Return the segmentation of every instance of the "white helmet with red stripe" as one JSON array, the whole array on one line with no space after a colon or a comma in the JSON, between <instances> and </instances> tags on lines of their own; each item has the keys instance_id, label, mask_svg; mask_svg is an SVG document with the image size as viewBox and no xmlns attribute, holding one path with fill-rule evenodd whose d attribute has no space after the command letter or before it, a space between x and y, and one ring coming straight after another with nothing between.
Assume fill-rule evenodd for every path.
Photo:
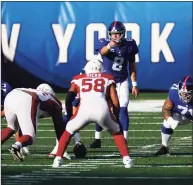
<instances>
[{"instance_id":1,"label":"white helmet with red stripe","mask_svg":"<svg viewBox=\"0 0 193 185\"><path fill-rule=\"evenodd\" d=\"M41 91L50 93L51 94L55 95L55 93L50 85L49 85L45 83L41 84L36 88L36 89Z\"/></svg>"},{"instance_id":2,"label":"white helmet with red stripe","mask_svg":"<svg viewBox=\"0 0 193 185\"><path fill-rule=\"evenodd\" d=\"M86 74L91 73L99 73L104 71L103 65L102 62L101 62L97 59L93 59L89 61L88 61L84 68Z\"/></svg>"}]
</instances>

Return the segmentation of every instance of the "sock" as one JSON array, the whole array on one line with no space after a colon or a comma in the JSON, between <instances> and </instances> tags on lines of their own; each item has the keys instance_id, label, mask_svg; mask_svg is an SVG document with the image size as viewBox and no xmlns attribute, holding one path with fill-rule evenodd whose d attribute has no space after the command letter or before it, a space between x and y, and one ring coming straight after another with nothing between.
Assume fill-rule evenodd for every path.
<instances>
[{"instance_id":1,"label":"sock","mask_svg":"<svg viewBox=\"0 0 193 185\"><path fill-rule=\"evenodd\" d=\"M163 123L161 131L162 141L162 145L166 147L170 146L169 145L169 142L171 138L173 133L173 129L169 128L166 128Z\"/></svg>"},{"instance_id":2,"label":"sock","mask_svg":"<svg viewBox=\"0 0 193 185\"><path fill-rule=\"evenodd\" d=\"M78 132L77 131L74 135L75 144L79 142L80 142L80 133Z\"/></svg>"},{"instance_id":3,"label":"sock","mask_svg":"<svg viewBox=\"0 0 193 185\"><path fill-rule=\"evenodd\" d=\"M128 138L128 131L123 131L123 134L126 141Z\"/></svg>"},{"instance_id":4,"label":"sock","mask_svg":"<svg viewBox=\"0 0 193 185\"><path fill-rule=\"evenodd\" d=\"M23 147L33 144L33 138L31 136L27 135L24 135L20 137L16 143L19 142L22 144L22 148Z\"/></svg>"},{"instance_id":5,"label":"sock","mask_svg":"<svg viewBox=\"0 0 193 185\"><path fill-rule=\"evenodd\" d=\"M56 146L58 146L59 142L57 138L56 141Z\"/></svg>"},{"instance_id":6,"label":"sock","mask_svg":"<svg viewBox=\"0 0 193 185\"><path fill-rule=\"evenodd\" d=\"M68 120L67 115L63 115L63 122L65 126L66 127Z\"/></svg>"},{"instance_id":7,"label":"sock","mask_svg":"<svg viewBox=\"0 0 193 185\"><path fill-rule=\"evenodd\" d=\"M127 110L127 107L120 107L120 122L122 126L123 131L128 131L129 125L129 118Z\"/></svg>"},{"instance_id":8,"label":"sock","mask_svg":"<svg viewBox=\"0 0 193 185\"><path fill-rule=\"evenodd\" d=\"M15 132L14 130L8 127L4 129L3 129L1 133L1 144L2 144L10 138Z\"/></svg>"},{"instance_id":9,"label":"sock","mask_svg":"<svg viewBox=\"0 0 193 185\"><path fill-rule=\"evenodd\" d=\"M19 148L22 148L22 143L17 141L16 143L15 141L15 145L19 146Z\"/></svg>"},{"instance_id":10,"label":"sock","mask_svg":"<svg viewBox=\"0 0 193 185\"><path fill-rule=\"evenodd\" d=\"M114 140L122 156L122 157L129 156L129 153L128 148L126 142L126 140L125 140L123 135L121 134L115 134L117 135L113 135Z\"/></svg>"},{"instance_id":11,"label":"sock","mask_svg":"<svg viewBox=\"0 0 193 185\"><path fill-rule=\"evenodd\" d=\"M103 130L102 127L97 124L96 124L95 128L96 126L96 130L97 132L101 132Z\"/></svg>"},{"instance_id":12,"label":"sock","mask_svg":"<svg viewBox=\"0 0 193 185\"><path fill-rule=\"evenodd\" d=\"M97 132L99 131L95 131L95 139L100 139L101 137L101 131Z\"/></svg>"},{"instance_id":13,"label":"sock","mask_svg":"<svg viewBox=\"0 0 193 185\"><path fill-rule=\"evenodd\" d=\"M67 131L65 130L61 137L59 141L58 152L57 150L56 156L58 156L62 157L64 153L66 150L71 138L71 134Z\"/></svg>"}]
</instances>

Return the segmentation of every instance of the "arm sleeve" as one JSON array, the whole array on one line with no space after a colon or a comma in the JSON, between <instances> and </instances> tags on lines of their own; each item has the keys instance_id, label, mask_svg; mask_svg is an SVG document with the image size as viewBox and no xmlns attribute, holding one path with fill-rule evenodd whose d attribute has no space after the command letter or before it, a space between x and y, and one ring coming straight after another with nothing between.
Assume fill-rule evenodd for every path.
<instances>
[{"instance_id":1,"label":"arm sleeve","mask_svg":"<svg viewBox=\"0 0 193 185\"><path fill-rule=\"evenodd\" d=\"M72 115L73 110L72 109L72 103L75 98L76 95L77 94L72 91L69 91L66 96L65 106L66 106L67 115L68 119L70 119Z\"/></svg>"},{"instance_id":2,"label":"arm sleeve","mask_svg":"<svg viewBox=\"0 0 193 185\"><path fill-rule=\"evenodd\" d=\"M55 105L55 110L53 115L52 113L52 118L54 125L56 136L58 140L59 140L63 133L65 129L65 125L66 126L63 122L62 115L62 110L59 106Z\"/></svg>"}]
</instances>

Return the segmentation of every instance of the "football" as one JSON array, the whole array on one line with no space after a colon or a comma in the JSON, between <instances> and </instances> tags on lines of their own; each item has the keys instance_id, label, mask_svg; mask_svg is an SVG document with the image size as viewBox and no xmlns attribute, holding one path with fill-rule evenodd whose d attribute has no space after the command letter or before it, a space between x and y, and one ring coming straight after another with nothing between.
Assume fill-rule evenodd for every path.
<instances>
[{"instance_id":1,"label":"football","mask_svg":"<svg viewBox=\"0 0 193 185\"><path fill-rule=\"evenodd\" d=\"M86 149L85 145L79 142L80 143L77 143L74 147L73 151L76 158L84 158L85 157L87 153L87 149Z\"/></svg>"}]
</instances>

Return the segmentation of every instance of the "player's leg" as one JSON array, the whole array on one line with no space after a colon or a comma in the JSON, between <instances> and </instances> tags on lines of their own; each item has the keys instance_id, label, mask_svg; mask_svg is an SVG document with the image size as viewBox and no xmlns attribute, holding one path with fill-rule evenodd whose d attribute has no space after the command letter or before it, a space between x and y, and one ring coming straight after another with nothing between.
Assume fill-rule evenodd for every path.
<instances>
[{"instance_id":1,"label":"player's leg","mask_svg":"<svg viewBox=\"0 0 193 185\"><path fill-rule=\"evenodd\" d=\"M29 149L29 147L25 146L27 147L22 147L20 152L24 155L26 155L26 156L30 154ZM19 141L18 140L22 135L21 129L19 128L17 132L15 134L15 141Z\"/></svg>"},{"instance_id":2,"label":"player's leg","mask_svg":"<svg viewBox=\"0 0 193 185\"><path fill-rule=\"evenodd\" d=\"M23 92L19 91L17 94L17 96L20 101L20 107L17 112L17 117L22 134L22 136L18 138L18 139L12 146L10 150L10 151L14 158L19 160L21 161L23 160L23 156L20 151L21 148L32 144L34 143L37 127L37 109L39 105L38 101L37 101L29 95Z\"/></svg>"},{"instance_id":3,"label":"player's leg","mask_svg":"<svg viewBox=\"0 0 193 185\"><path fill-rule=\"evenodd\" d=\"M7 123L7 127L2 130L1 135L1 144L2 144L10 138L15 132L16 129L17 131L17 128L15 126L16 115L13 113L9 111L5 108L5 112L4 110L5 114Z\"/></svg>"},{"instance_id":4,"label":"player's leg","mask_svg":"<svg viewBox=\"0 0 193 185\"><path fill-rule=\"evenodd\" d=\"M56 140L56 144L53 150L52 149L52 153L51 151L49 155L48 155L50 158L55 157L57 152L59 143L57 137ZM71 159L71 157L66 150L63 155L63 158L65 158L69 160ZM68 120L67 116L65 113L63 116L63 122L65 126L66 127Z\"/></svg>"},{"instance_id":5,"label":"player's leg","mask_svg":"<svg viewBox=\"0 0 193 185\"><path fill-rule=\"evenodd\" d=\"M93 142L91 143L89 147L92 148L101 148L101 141L102 127L101 127L97 124L95 124L95 138Z\"/></svg>"},{"instance_id":6,"label":"player's leg","mask_svg":"<svg viewBox=\"0 0 193 185\"><path fill-rule=\"evenodd\" d=\"M124 82L120 83L117 84L117 89L116 87L118 95L120 104L120 121L123 131L124 137L127 141L128 136L129 120L128 112L127 108L129 103L129 87L128 80L127 78Z\"/></svg>"},{"instance_id":7,"label":"player's leg","mask_svg":"<svg viewBox=\"0 0 193 185\"><path fill-rule=\"evenodd\" d=\"M157 156L161 155L165 155L169 154L169 144L172 137L172 135L174 131L175 130L171 128L173 128L176 126L171 125L168 121L164 120L161 131L162 145L160 149L153 155ZM183 116L175 113L173 115L173 119L179 122L179 125L189 124L192 121Z\"/></svg>"},{"instance_id":8,"label":"player's leg","mask_svg":"<svg viewBox=\"0 0 193 185\"><path fill-rule=\"evenodd\" d=\"M164 155L168 155L169 153L169 142L171 139L173 132L173 130L167 122L168 121L164 120L162 126L161 131L162 145L160 149L153 155L155 156Z\"/></svg>"},{"instance_id":9,"label":"player's leg","mask_svg":"<svg viewBox=\"0 0 193 185\"><path fill-rule=\"evenodd\" d=\"M105 119L101 119L101 122L100 120L99 125L103 127L104 129L109 131L112 135L117 146L123 158L123 162L125 166L125 168L129 168L132 167L133 164L131 159L129 155L129 152L126 140L125 139L122 132L121 131L119 124L116 121L115 123L115 118L113 114L111 112L107 112L107 115ZM107 109L106 111L108 111Z\"/></svg>"},{"instance_id":10,"label":"player's leg","mask_svg":"<svg viewBox=\"0 0 193 185\"><path fill-rule=\"evenodd\" d=\"M61 166L63 162L62 157L64 153L64 150L65 152L73 134L81 129L86 123L87 117L85 116L85 112L87 112L86 106L82 106L81 110L80 108L78 112L78 113L73 115L70 121L67 123L66 128L66 129L62 135L59 141L59 144L55 159L54 160L52 167L55 168L61 167Z\"/></svg>"},{"instance_id":11,"label":"player's leg","mask_svg":"<svg viewBox=\"0 0 193 185\"><path fill-rule=\"evenodd\" d=\"M17 107L17 102L13 100L15 99L14 96L14 91L13 91L9 93L5 99L4 106L4 111L7 123L7 127L6 128L2 130L1 135L1 144L2 144L6 141L15 133L17 129L17 124L16 126L15 122L17 118L16 114L15 113L15 107Z\"/></svg>"}]
</instances>

